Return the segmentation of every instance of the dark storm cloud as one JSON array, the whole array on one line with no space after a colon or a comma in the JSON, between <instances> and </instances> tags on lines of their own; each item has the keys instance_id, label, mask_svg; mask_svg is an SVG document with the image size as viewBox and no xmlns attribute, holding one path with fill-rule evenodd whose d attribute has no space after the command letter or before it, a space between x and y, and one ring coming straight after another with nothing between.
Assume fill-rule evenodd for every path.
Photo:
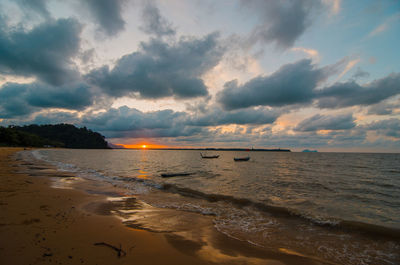
<instances>
[{"instance_id":1,"label":"dark storm cloud","mask_svg":"<svg viewBox=\"0 0 400 265\"><path fill-rule=\"evenodd\" d=\"M173 35L176 33L172 26L170 22L168 22L165 18L161 16L160 12L153 2L146 2L143 7L142 20L143 25L139 28L144 32L148 34L152 34L158 37Z\"/></svg>"},{"instance_id":2,"label":"dark storm cloud","mask_svg":"<svg viewBox=\"0 0 400 265\"><path fill-rule=\"evenodd\" d=\"M21 8L21 9L30 14L32 11L46 18L50 18L50 14L47 9L46 4L47 4L47 0L16 0L16 2Z\"/></svg>"},{"instance_id":3,"label":"dark storm cloud","mask_svg":"<svg viewBox=\"0 0 400 265\"><path fill-rule=\"evenodd\" d=\"M283 65L280 69L269 76L265 77L261 76L253 79L240 86L236 80L225 83L224 88L217 96L219 101L225 109L235 109L261 105L276 106L280 106L303 103L308 103L312 101L314 90L318 83L326 78L327 74L325 70L321 68L316 68L308 58L294 63Z\"/></svg>"},{"instance_id":4,"label":"dark storm cloud","mask_svg":"<svg viewBox=\"0 0 400 265\"><path fill-rule=\"evenodd\" d=\"M0 88L0 118L10 118L30 114L43 108L60 108L76 110L81 110L92 104L93 96L88 86L85 84L80 83L71 85L66 85L58 87L51 86L44 83L34 82L36 83L27 84L7 83Z\"/></svg>"},{"instance_id":5,"label":"dark storm cloud","mask_svg":"<svg viewBox=\"0 0 400 265\"><path fill-rule=\"evenodd\" d=\"M320 0L289 0L285 1L267 0L241 0L242 5L250 9L252 15L257 15L259 22L251 34L249 41L250 45L251 45L259 41L266 43L275 43L280 48L290 48L295 42L305 31L311 24L314 14L321 10L322 5Z\"/></svg>"},{"instance_id":6,"label":"dark storm cloud","mask_svg":"<svg viewBox=\"0 0 400 265\"><path fill-rule=\"evenodd\" d=\"M114 97L119 97L129 95L134 95L143 98L161 98L165 97L186 98L205 96L208 94L207 88L204 83L201 77L205 72L213 68L220 60L223 54L223 50L218 44L218 34L214 33L208 35L201 39L189 38L182 38L177 43L169 44L158 39L153 39L147 43L141 43L141 47L139 51L124 56L117 61L115 66L111 71L107 65L93 70L86 77L90 83L100 87L107 94Z\"/></svg>"},{"instance_id":7,"label":"dark storm cloud","mask_svg":"<svg viewBox=\"0 0 400 265\"><path fill-rule=\"evenodd\" d=\"M114 36L124 29L125 25L125 21L123 19L121 14L122 12L123 4L126 0L85 0L84 2L87 6L89 10L96 22L100 26L99 30L109 36Z\"/></svg>"},{"instance_id":8,"label":"dark storm cloud","mask_svg":"<svg viewBox=\"0 0 400 265\"><path fill-rule=\"evenodd\" d=\"M80 39L81 25L74 19L61 19L57 20L49 20L35 27L31 30L27 31L20 29L7 29L0 27L0 73L25 76L35 76L44 81L54 85L60 85L75 78L78 74L71 59L79 53L80 45Z\"/></svg>"},{"instance_id":9,"label":"dark storm cloud","mask_svg":"<svg viewBox=\"0 0 400 265\"><path fill-rule=\"evenodd\" d=\"M48 111L39 114L35 116L33 120L29 121L28 125L29 124L52 124L67 123L78 124L79 120L78 116L76 112L72 112L52 111Z\"/></svg>"},{"instance_id":10,"label":"dark storm cloud","mask_svg":"<svg viewBox=\"0 0 400 265\"><path fill-rule=\"evenodd\" d=\"M133 108L124 106L117 109L113 108L101 113L83 116L82 123L93 129L103 132L108 137L118 138L123 137L141 138L144 137L175 137L189 134L200 130L190 130L184 125L184 121L186 118L186 113L180 112L175 112L171 110L165 110L145 113Z\"/></svg>"},{"instance_id":11,"label":"dark storm cloud","mask_svg":"<svg viewBox=\"0 0 400 265\"><path fill-rule=\"evenodd\" d=\"M112 108L107 111L94 114L88 114L83 117L81 123L93 129L101 131L113 137L166 137L189 136L195 133L205 132L208 130L203 127L215 126L233 124L253 124L257 125L273 123L278 116L277 112L272 110L252 109L243 110L231 112L224 112L220 109L214 111L210 111L200 115L191 115L185 112L175 112L171 110L166 110L150 112L142 112L136 109L124 106L117 109Z\"/></svg>"},{"instance_id":12,"label":"dark storm cloud","mask_svg":"<svg viewBox=\"0 0 400 265\"><path fill-rule=\"evenodd\" d=\"M361 105L366 106L372 105L400 94L400 73L394 73L365 85L359 85L354 79L344 83L336 83L330 86L319 89L318 86L330 76L338 73L338 70L346 64L347 60L346 58L336 63L319 69L308 59L304 59L294 63L283 65L280 69L268 76L261 76L254 78L243 84L239 84L236 80L231 81L224 84L224 89L217 94L217 100L224 108L229 110L249 107L254 106L285 106L297 104L315 103L320 108L342 108Z\"/></svg>"},{"instance_id":13,"label":"dark storm cloud","mask_svg":"<svg viewBox=\"0 0 400 265\"><path fill-rule=\"evenodd\" d=\"M91 126L99 130L128 131L147 129L163 129L172 127L180 120L185 117L185 113L181 112L175 112L171 110L166 110L144 113L134 108L130 108L126 106L123 106L117 109L112 108L105 112L101 112L97 114L91 114L83 117L82 122Z\"/></svg>"},{"instance_id":14,"label":"dark storm cloud","mask_svg":"<svg viewBox=\"0 0 400 265\"><path fill-rule=\"evenodd\" d=\"M279 116L279 112L274 110L258 109L248 109L232 111L224 111L216 107L211 110L199 115L192 117L189 122L190 125L199 126L213 126L234 124L243 125L250 124L254 125L269 124L273 123Z\"/></svg>"},{"instance_id":15,"label":"dark storm cloud","mask_svg":"<svg viewBox=\"0 0 400 265\"><path fill-rule=\"evenodd\" d=\"M28 116L22 117L21 116L13 118L9 118L0 120L0 126L17 125L42 124L52 124L67 123L74 124L80 127L80 119L76 111L71 112L54 110L48 109L42 109L40 110L36 109L32 109L38 112Z\"/></svg>"},{"instance_id":16,"label":"dark storm cloud","mask_svg":"<svg viewBox=\"0 0 400 265\"><path fill-rule=\"evenodd\" d=\"M296 126L295 131L307 132L311 131L326 130L346 130L354 128L356 125L353 118L351 114L347 115L340 115L336 116L330 115L322 115L318 114L306 119L301 122Z\"/></svg>"},{"instance_id":17,"label":"dark storm cloud","mask_svg":"<svg viewBox=\"0 0 400 265\"><path fill-rule=\"evenodd\" d=\"M13 84L7 84L1 87L0 92L0 118L3 119L13 118L13 117L26 115L31 113L34 108L28 104L26 104L26 99L22 96L26 93L27 89L24 85L17 84L11 83Z\"/></svg>"},{"instance_id":18,"label":"dark storm cloud","mask_svg":"<svg viewBox=\"0 0 400 265\"><path fill-rule=\"evenodd\" d=\"M27 103L33 106L45 108L60 108L81 110L88 106L92 104L92 94L88 85L83 83L80 83L72 85L65 85L60 87L56 87L48 86L44 84L34 83L28 86L27 94L26 95Z\"/></svg>"},{"instance_id":19,"label":"dark storm cloud","mask_svg":"<svg viewBox=\"0 0 400 265\"><path fill-rule=\"evenodd\" d=\"M337 83L331 86L316 92L316 98L318 98L318 106L321 108L340 108L359 105L370 105L375 104L396 95L400 94L400 73L394 73L382 78L374 81L369 84L362 86L358 84L354 81L350 81L345 83Z\"/></svg>"}]
</instances>

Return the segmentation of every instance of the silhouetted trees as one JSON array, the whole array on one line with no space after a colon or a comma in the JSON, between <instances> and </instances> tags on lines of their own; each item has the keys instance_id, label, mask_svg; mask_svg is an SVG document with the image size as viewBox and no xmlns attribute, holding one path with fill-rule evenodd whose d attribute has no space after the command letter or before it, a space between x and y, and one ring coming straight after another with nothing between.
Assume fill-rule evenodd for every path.
<instances>
[{"instance_id":1,"label":"silhouetted trees","mask_svg":"<svg viewBox=\"0 0 400 265\"><path fill-rule=\"evenodd\" d=\"M99 149L109 148L106 140L105 142L105 137L98 133L84 127L82 128L78 128L73 125L67 124L59 124L55 125L36 125L18 126L0 127L0 146L23 146L42 147L47 145L57 147L76 148Z\"/></svg>"}]
</instances>

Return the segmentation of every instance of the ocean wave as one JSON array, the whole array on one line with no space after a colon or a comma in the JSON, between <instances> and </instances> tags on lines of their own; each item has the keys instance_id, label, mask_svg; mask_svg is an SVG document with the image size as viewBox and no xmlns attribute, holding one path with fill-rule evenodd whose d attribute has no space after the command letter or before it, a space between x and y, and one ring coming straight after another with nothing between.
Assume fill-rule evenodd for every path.
<instances>
[{"instance_id":1,"label":"ocean wave","mask_svg":"<svg viewBox=\"0 0 400 265\"><path fill-rule=\"evenodd\" d=\"M218 201L228 202L240 208L245 207L251 207L257 210L271 214L276 217L297 218L305 219L315 225L329 227L330 229L334 228L336 229L362 233L370 236L387 238L399 240L400 238L400 229L386 227L377 225L354 221L344 220L341 219L323 216L317 216L306 213L299 212L298 210L256 202L246 198L237 198L229 195L213 194L209 194L188 188L184 188L171 184L163 184L163 190L170 192L177 193L183 196L185 196L204 199L210 202L220 202Z\"/></svg>"}]
</instances>

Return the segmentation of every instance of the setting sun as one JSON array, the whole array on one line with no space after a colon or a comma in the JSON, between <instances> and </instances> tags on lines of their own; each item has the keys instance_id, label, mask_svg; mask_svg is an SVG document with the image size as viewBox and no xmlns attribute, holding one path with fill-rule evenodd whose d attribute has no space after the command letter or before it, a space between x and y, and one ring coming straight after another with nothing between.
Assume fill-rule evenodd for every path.
<instances>
[{"instance_id":1,"label":"setting sun","mask_svg":"<svg viewBox=\"0 0 400 265\"><path fill-rule=\"evenodd\" d=\"M167 148L168 146L156 144L150 143L138 143L136 144L121 144L124 148L133 149L158 149Z\"/></svg>"}]
</instances>

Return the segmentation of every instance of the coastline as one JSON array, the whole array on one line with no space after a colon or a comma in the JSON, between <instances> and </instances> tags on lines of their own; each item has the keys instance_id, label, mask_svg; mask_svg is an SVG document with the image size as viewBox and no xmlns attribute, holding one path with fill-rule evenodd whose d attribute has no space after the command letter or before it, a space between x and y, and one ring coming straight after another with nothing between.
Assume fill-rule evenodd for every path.
<instances>
[{"instance_id":1,"label":"coastline","mask_svg":"<svg viewBox=\"0 0 400 265\"><path fill-rule=\"evenodd\" d=\"M101 193L93 194L74 189L51 188L54 183L51 177L63 178L62 173L50 170L42 165L17 161L13 155L24 148L0 148L0 264L7 264L202 264L328 264L305 257L298 253L274 252L233 239L217 231L213 226L212 218L193 213L185 213L169 209L155 209L150 207L144 210L142 214L153 214L155 219L161 218L174 221L179 229L172 231L155 232L138 223L124 224L110 212L119 205L106 200L107 196ZM123 202L123 207L138 207L138 212L145 207L134 199ZM126 254L118 258L118 251L109 246L123 249Z\"/></svg>"}]
</instances>

